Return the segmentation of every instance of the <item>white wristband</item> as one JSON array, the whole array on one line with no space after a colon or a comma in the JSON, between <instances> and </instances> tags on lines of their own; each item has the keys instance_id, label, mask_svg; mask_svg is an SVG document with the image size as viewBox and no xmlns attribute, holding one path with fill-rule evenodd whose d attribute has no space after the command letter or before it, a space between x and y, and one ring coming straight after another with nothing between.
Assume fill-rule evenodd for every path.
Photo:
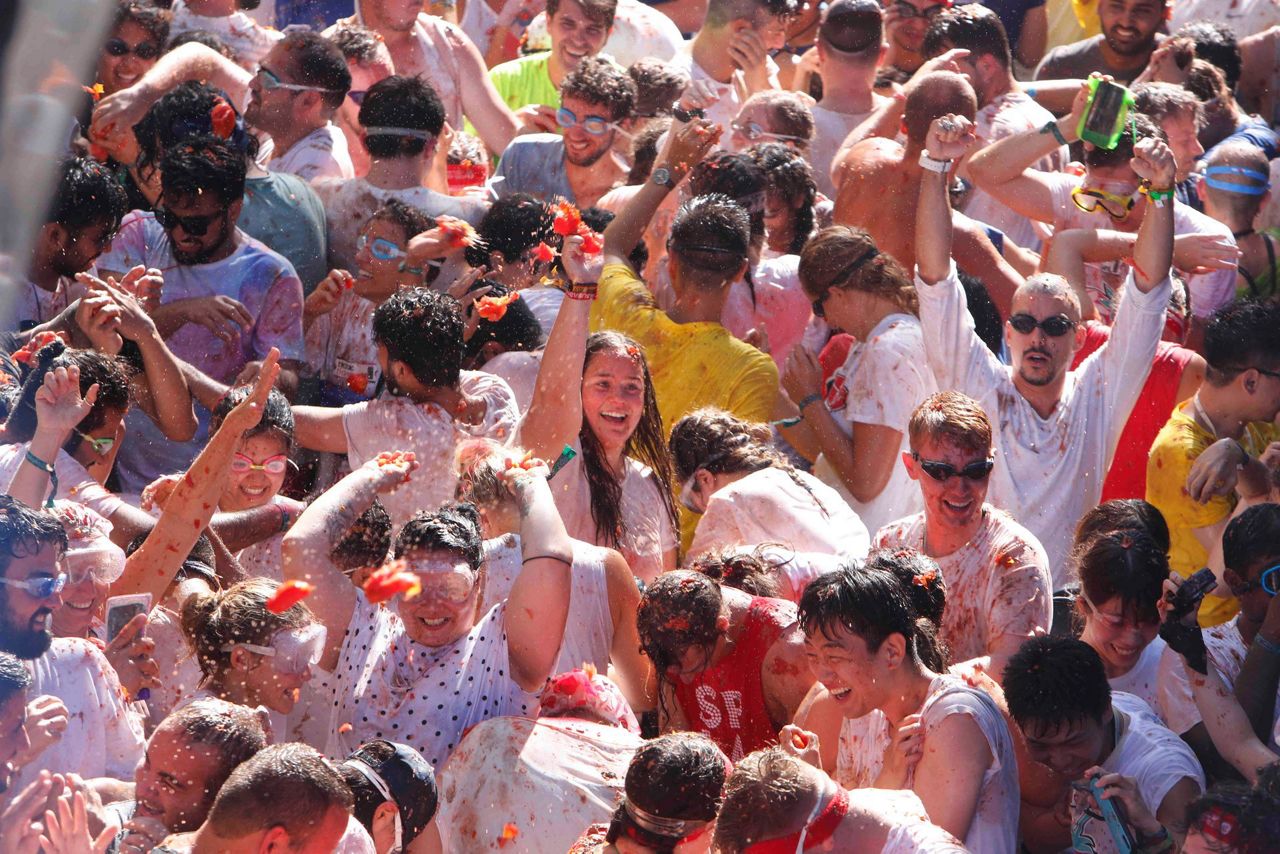
<instances>
[{"instance_id":1,"label":"white wristband","mask_svg":"<svg viewBox=\"0 0 1280 854\"><path fill-rule=\"evenodd\" d=\"M930 156L927 151L922 150L919 157L919 162L920 166L927 170L937 173L947 173L950 169L952 164L952 160L939 160Z\"/></svg>"}]
</instances>

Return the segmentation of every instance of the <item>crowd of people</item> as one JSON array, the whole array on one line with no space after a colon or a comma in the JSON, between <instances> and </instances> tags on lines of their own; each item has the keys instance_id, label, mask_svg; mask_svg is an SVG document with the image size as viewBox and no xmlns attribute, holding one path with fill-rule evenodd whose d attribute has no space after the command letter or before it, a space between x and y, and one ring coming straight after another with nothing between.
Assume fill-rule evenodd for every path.
<instances>
[{"instance_id":1,"label":"crowd of people","mask_svg":"<svg viewBox=\"0 0 1280 854\"><path fill-rule=\"evenodd\" d=\"M1280 6L1269 0L828 0L137 0L114 0L92 79L77 80L66 143L28 255L5 258L0 394L0 854L519 852L593 854L764 852L1260 854L1280 845L1280 200Z\"/></svg>"}]
</instances>

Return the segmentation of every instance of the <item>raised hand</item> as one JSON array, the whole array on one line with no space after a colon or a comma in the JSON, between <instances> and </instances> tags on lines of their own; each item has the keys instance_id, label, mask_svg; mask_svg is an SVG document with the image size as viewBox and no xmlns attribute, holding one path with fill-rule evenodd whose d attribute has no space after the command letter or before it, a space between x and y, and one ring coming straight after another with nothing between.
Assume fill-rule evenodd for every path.
<instances>
[{"instance_id":1,"label":"raised hand","mask_svg":"<svg viewBox=\"0 0 1280 854\"><path fill-rule=\"evenodd\" d=\"M164 281L162 271L157 268L147 268L142 265L137 265L124 275L117 284L113 279L110 283L139 301L148 313L154 311L160 304L163 292Z\"/></svg>"},{"instance_id":2,"label":"raised hand","mask_svg":"<svg viewBox=\"0 0 1280 854\"><path fill-rule=\"evenodd\" d=\"M922 756L923 748L923 732L920 714L913 714L904 718L892 737L891 742L886 748L882 768L876 782L876 787L896 789L906 788L916 765Z\"/></svg>"},{"instance_id":3,"label":"raised hand","mask_svg":"<svg viewBox=\"0 0 1280 854\"><path fill-rule=\"evenodd\" d=\"M555 133L558 129L558 125L555 108L540 104L523 106L514 113L520 133Z\"/></svg>"},{"instance_id":4,"label":"raised hand","mask_svg":"<svg viewBox=\"0 0 1280 854\"><path fill-rule=\"evenodd\" d=\"M727 47L727 51L737 68L741 70L749 94L769 89L768 51L761 36L749 27L744 27L734 34Z\"/></svg>"},{"instance_id":5,"label":"raised hand","mask_svg":"<svg viewBox=\"0 0 1280 854\"><path fill-rule=\"evenodd\" d=\"M147 625L148 615L138 614L126 624L105 649L104 654L115 669L122 685L128 692L130 697L137 698L140 691L160 686L159 668L153 657L156 642L143 634Z\"/></svg>"},{"instance_id":6,"label":"raised hand","mask_svg":"<svg viewBox=\"0 0 1280 854\"><path fill-rule=\"evenodd\" d=\"M428 261L440 259L465 249L467 244L458 242L455 236L461 230L465 231L469 225L464 221L451 216L443 215L437 218L435 227L414 236L409 240L407 248L408 261L411 266L420 267Z\"/></svg>"},{"instance_id":7,"label":"raised hand","mask_svg":"<svg viewBox=\"0 0 1280 854\"><path fill-rule=\"evenodd\" d=\"M977 142L974 124L967 118L953 114L947 114L936 119L931 123L926 139L925 149L928 156L938 160L952 160L963 156L970 151Z\"/></svg>"},{"instance_id":8,"label":"raised hand","mask_svg":"<svg viewBox=\"0 0 1280 854\"><path fill-rule=\"evenodd\" d=\"M376 458L364 462L362 469L374 476L377 491L382 495L392 492L411 479L412 473L420 467L413 452L393 451L380 453Z\"/></svg>"},{"instance_id":9,"label":"raised hand","mask_svg":"<svg viewBox=\"0 0 1280 854\"><path fill-rule=\"evenodd\" d=\"M89 292L79 299L74 318L76 324L95 350L110 355L118 355L123 345L123 340L118 330L120 310L109 293L99 292Z\"/></svg>"},{"instance_id":10,"label":"raised hand","mask_svg":"<svg viewBox=\"0 0 1280 854\"><path fill-rule=\"evenodd\" d=\"M603 271L604 261L602 253L598 252L588 255L583 252L583 238L578 235L572 235L565 238L561 254L562 263L569 278L575 284L597 283Z\"/></svg>"},{"instance_id":11,"label":"raised hand","mask_svg":"<svg viewBox=\"0 0 1280 854\"><path fill-rule=\"evenodd\" d=\"M819 739L818 735L791 724L783 727L779 734L778 743L783 751L802 760L816 768L821 769L822 764Z\"/></svg>"},{"instance_id":12,"label":"raised hand","mask_svg":"<svg viewBox=\"0 0 1280 854\"><path fill-rule=\"evenodd\" d=\"M710 121L703 119L697 119L691 122L677 126L673 125L667 136L666 146L660 158L660 166L667 169L677 180L683 177L717 145L722 134L722 129Z\"/></svg>"},{"instance_id":13,"label":"raised hand","mask_svg":"<svg viewBox=\"0 0 1280 854\"><path fill-rule=\"evenodd\" d=\"M1237 245L1226 238L1216 234L1202 233L1193 233L1174 236L1174 266L1181 270L1197 274L1221 270L1236 270L1241 252Z\"/></svg>"},{"instance_id":14,"label":"raised hand","mask_svg":"<svg viewBox=\"0 0 1280 854\"><path fill-rule=\"evenodd\" d=\"M233 344L238 340L243 331L248 330L253 326L254 320L242 303L227 296L216 296L192 298L171 302L161 307L160 311L178 311L184 323L193 323L203 326L226 343Z\"/></svg>"},{"instance_id":15,"label":"raised hand","mask_svg":"<svg viewBox=\"0 0 1280 854\"><path fill-rule=\"evenodd\" d=\"M225 418L221 429L229 429L237 433L242 433L256 426L260 421L266 405L267 398L280 373L279 361L280 355L279 350L273 347L266 358L262 360L255 386L252 392L231 410Z\"/></svg>"},{"instance_id":16,"label":"raised hand","mask_svg":"<svg viewBox=\"0 0 1280 854\"><path fill-rule=\"evenodd\" d=\"M45 854L104 854L118 832L120 826L108 823L97 837L91 836L88 829L88 819L85 797L81 791L64 793L57 801L56 811L50 810L45 813L45 830L40 839L41 846Z\"/></svg>"},{"instance_id":17,"label":"raised hand","mask_svg":"<svg viewBox=\"0 0 1280 854\"><path fill-rule=\"evenodd\" d=\"M967 49L953 48L923 63L912 76L904 88L904 92L910 92L926 75L939 71L949 71L957 73L962 73L960 62L968 59L970 53ZM888 15L886 15L886 33L888 30ZM896 4L891 4L890 9L896 10Z\"/></svg>"},{"instance_id":18,"label":"raised hand","mask_svg":"<svg viewBox=\"0 0 1280 854\"><path fill-rule=\"evenodd\" d=\"M329 313L335 308L340 298L342 291L351 287L354 280L352 276L348 271L341 269L334 269L328 274L304 300L303 313L304 323L308 323L321 316Z\"/></svg>"},{"instance_id":19,"label":"raised hand","mask_svg":"<svg viewBox=\"0 0 1280 854\"><path fill-rule=\"evenodd\" d=\"M1148 180L1154 189L1167 190L1175 184L1176 164L1172 151L1164 141L1154 137L1149 137L1138 141L1134 147L1134 155L1130 161L1130 166L1139 177Z\"/></svg>"},{"instance_id":20,"label":"raised hand","mask_svg":"<svg viewBox=\"0 0 1280 854\"><path fill-rule=\"evenodd\" d=\"M80 372L78 366L58 367L45 373L44 382L35 394L35 405L39 430L58 434L65 438L84 418L92 409L100 387L95 382L82 397L80 391Z\"/></svg>"},{"instance_id":21,"label":"raised hand","mask_svg":"<svg viewBox=\"0 0 1280 854\"><path fill-rule=\"evenodd\" d=\"M59 698L49 695L35 697L27 706L27 718L24 726L30 746L14 763L18 768L34 760L48 747L60 740L67 727L69 720L69 713L67 708Z\"/></svg>"},{"instance_id":22,"label":"raised hand","mask_svg":"<svg viewBox=\"0 0 1280 854\"><path fill-rule=\"evenodd\" d=\"M712 106L720 100L720 92L715 83L707 79L692 80L682 94L678 103L681 108L688 111L697 109L706 110Z\"/></svg>"}]
</instances>

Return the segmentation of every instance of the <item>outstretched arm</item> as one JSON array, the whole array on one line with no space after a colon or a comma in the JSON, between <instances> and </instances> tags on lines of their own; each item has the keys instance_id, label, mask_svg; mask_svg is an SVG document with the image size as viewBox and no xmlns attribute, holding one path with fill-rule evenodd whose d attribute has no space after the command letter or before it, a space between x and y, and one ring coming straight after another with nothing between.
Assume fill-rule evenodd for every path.
<instances>
[{"instance_id":1,"label":"outstretched arm","mask_svg":"<svg viewBox=\"0 0 1280 854\"><path fill-rule=\"evenodd\" d=\"M475 45L467 38L464 45L455 45L454 55L460 69L460 93L465 114L490 152L502 152L519 130L517 120L498 93L489 76L484 60Z\"/></svg>"},{"instance_id":2,"label":"outstretched arm","mask_svg":"<svg viewBox=\"0 0 1280 854\"><path fill-rule=\"evenodd\" d=\"M922 175L917 206L916 225L916 252L917 274L926 284L933 285L947 277L951 271L953 229L948 187L949 172L924 169ZM976 142L973 123L964 117L950 114L935 120L930 127L926 140L925 155L937 161L951 161L961 157L971 149Z\"/></svg>"},{"instance_id":3,"label":"outstretched arm","mask_svg":"<svg viewBox=\"0 0 1280 854\"><path fill-rule=\"evenodd\" d=\"M1139 177L1150 183L1150 194L1146 201L1147 209L1142 221L1134 247L1134 281L1141 293L1149 293L1161 282L1168 278L1173 254L1173 216L1174 202L1171 193L1174 185L1176 167L1173 155L1167 144L1157 138L1149 138L1138 141L1134 148L1134 155L1129 164ZM1161 200L1151 198L1164 194L1170 194Z\"/></svg>"},{"instance_id":4,"label":"outstretched arm","mask_svg":"<svg viewBox=\"0 0 1280 854\"><path fill-rule=\"evenodd\" d=\"M319 665L330 670L336 666L346 632L356 605L357 591L351 581L331 560L330 553L359 516L369 509L379 494L390 492L409 479L418 464L411 459L393 457L370 460L324 492L305 510L282 541L282 568L286 580L309 582L315 588L307 601L314 614L328 629L326 648Z\"/></svg>"}]
</instances>

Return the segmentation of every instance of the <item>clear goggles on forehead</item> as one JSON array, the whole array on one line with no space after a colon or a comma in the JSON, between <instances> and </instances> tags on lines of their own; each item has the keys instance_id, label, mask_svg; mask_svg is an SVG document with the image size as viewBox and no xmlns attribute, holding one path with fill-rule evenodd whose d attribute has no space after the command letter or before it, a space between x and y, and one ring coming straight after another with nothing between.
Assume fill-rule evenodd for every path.
<instances>
[{"instance_id":1,"label":"clear goggles on forehead","mask_svg":"<svg viewBox=\"0 0 1280 854\"><path fill-rule=\"evenodd\" d=\"M327 635L326 627L318 622L302 627L282 630L273 635L270 647L244 643L229 643L222 647L222 652L230 652L237 646L260 655L274 658L274 667L277 672L290 675L299 675L317 666L322 656Z\"/></svg>"},{"instance_id":2,"label":"clear goggles on forehead","mask_svg":"<svg viewBox=\"0 0 1280 854\"><path fill-rule=\"evenodd\" d=\"M421 586L421 592L413 598L414 603L435 600L457 605L464 604L475 590L476 574L468 568L461 568L456 565L446 562L428 560L408 561L407 568L416 574Z\"/></svg>"},{"instance_id":3,"label":"clear goggles on forehead","mask_svg":"<svg viewBox=\"0 0 1280 854\"><path fill-rule=\"evenodd\" d=\"M62 567L68 577L68 584L79 584L91 577L104 584L111 584L120 578L125 568L125 557L122 550L107 542L103 547L68 551L63 558Z\"/></svg>"}]
</instances>

